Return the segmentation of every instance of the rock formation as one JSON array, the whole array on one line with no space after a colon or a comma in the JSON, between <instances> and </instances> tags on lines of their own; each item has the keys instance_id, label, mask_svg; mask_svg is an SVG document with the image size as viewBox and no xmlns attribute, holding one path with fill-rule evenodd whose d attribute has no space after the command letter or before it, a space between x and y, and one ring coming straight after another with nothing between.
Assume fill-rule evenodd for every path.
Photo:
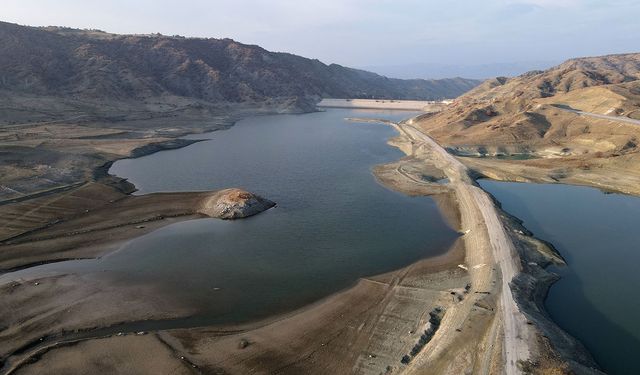
<instances>
[{"instance_id":1,"label":"rock formation","mask_svg":"<svg viewBox=\"0 0 640 375\"><path fill-rule=\"evenodd\" d=\"M197 211L202 214L212 217L224 219L237 219L255 215L275 206L274 202L251 193L237 188L220 190L211 196L204 199Z\"/></svg>"}]
</instances>

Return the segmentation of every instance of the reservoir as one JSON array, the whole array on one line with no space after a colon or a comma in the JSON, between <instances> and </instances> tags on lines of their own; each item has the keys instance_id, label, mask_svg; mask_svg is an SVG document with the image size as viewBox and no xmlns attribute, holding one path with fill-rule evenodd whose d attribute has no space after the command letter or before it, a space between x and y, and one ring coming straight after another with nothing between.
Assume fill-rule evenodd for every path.
<instances>
[{"instance_id":1,"label":"reservoir","mask_svg":"<svg viewBox=\"0 0 640 375\"><path fill-rule=\"evenodd\" d=\"M377 182L370 169L377 164L394 161L405 155L385 142L397 134L391 127L380 124L346 122L345 117L370 117L397 120L415 115L410 112L335 110L310 114L262 116L242 120L229 129L187 137L193 139L207 139L184 148L116 162L109 173L129 179L139 190L136 194L170 191L196 191L240 187L276 202L276 207L251 218L235 221L203 219L175 223L125 243L118 251L98 259L62 262L35 267L15 273L60 272L97 273L127 285L154 285L169 298L176 298L199 311L197 315L171 323L171 327L245 322L298 308L353 285L360 278L399 269L423 258L439 255L447 251L458 235L443 219L434 201L428 197L410 197L385 188Z\"/></svg>"},{"instance_id":2,"label":"reservoir","mask_svg":"<svg viewBox=\"0 0 640 375\"><path fill-rule=\"evenodd\" d=\"M562 278L552 286L545 304L552 318L565 330L582 341L605 371L610 374L640 374L640 361L636 358L640 351L640 291L640 274L638 267L640 260L640 198L616 194L606 194L594 188L567 185L510 183L482 180L480 185L500 201L504 210L524 221L524 226L537 237L553 244L567 262L567 267L554 267L553 271L559 273Z\"/></svg>"}]
</instances>

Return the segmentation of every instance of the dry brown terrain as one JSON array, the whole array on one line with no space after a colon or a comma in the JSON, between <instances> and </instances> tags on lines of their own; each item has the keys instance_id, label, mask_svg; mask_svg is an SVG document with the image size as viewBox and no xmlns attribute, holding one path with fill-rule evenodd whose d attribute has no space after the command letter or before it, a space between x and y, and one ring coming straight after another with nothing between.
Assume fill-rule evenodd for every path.
<instances>
[{"instance_id":1,"label":"dry brown terrain","mask_svg":"<svg viewBox=\"0 0 640 375\"><path fill-rule=\"evenodd\" d=\"M592 185L605 189L634 194L640 193L640 157L638 152L639 126L624 119L638 119L640 108L640 54L627 54L572 60L543 72L532 72L519 77L490 80L455 101L449 108L435 115L423 117L415 124L455 154L471 156L490 156L483 158L462 158L463 162L478 172L497 179L526 181L550 181ZM565 109L573 109L610 117L604 118L582 115Z\"/></svg>"},{"instance_id":2,"label":"dry brown terrain","mask_svg":"<svg viewBox=\"0 0 640 375\"><path fill-rule=\"evenodd\" d=\"M16 352L8 360L6 370L17 369L19 373L36 373L51 366L61 372L130 370L145 373L152 367L138 345L149 345L167 369L208 373L355 373L369 374L388 373L440 373L445 374L519 372L524 363L535 363L538 369L545 371L564 371L565 366L553 351L549 351L533 326L528 325L512 297L508 282L519 269L519 259L492 202L473 182L464 166L412 126L404 123L400 136L390 142L407 152L408 157L397 163L378 167L376 173L382 182L408 194L440 194L438 200L451 225L466 233L449 253L439 258L425 260L400 270L360 281L350 289L287 315L239 327L217 327L163 331L141 336L131 334L90 337L80 340L66 339L64 334L32 349ZM112 290L98 280L83 280L79 283L74 275L23 281L10 287L33 291L10 294L22 298L11 303L30 314L36 312L37 319L29 325L8 324L18 335L6 342L5 354L40 337L53 335L57 330L107 326L129 319L140 320L184 316L190 314L187 306L169 304L159 316L151 303L121 306L112 302L126 297L130 292L125 289ZM105 225L94 218L104 216L97 212L42 230L34 240L39 243L45 233L56 238L79 225L91 229L91 225ZM64 320L55 314L39 315L33 302L51 300L52 307L60 303L51 297L62 294L74 301L72 312L63 310ZM419 341L434 311L439 311L439 326L430 342L405 363L400 361ZM160 195L127 198L132 206L144 211L144 200L159 199ZM92 310L91 306L102 306L96 302L96 294L109 309ZM45 287L24 289L36 282ZM445 183L434 182L443 177L450 179ZM91 232L70 237L82 238ZM44 323L53 318L58 324ZM31 358L42 358L33 364ZM115 213L123 210L110 208ZM547 250L546 258L553 254Z\"/></svg>"},{"instance_id":3,"label":"dry brown terrain","mask_svg":"<svg viewBox=\"0 0 640 375\"><path fill-rule=\"evenodd\" d=\"M1 291L3 302L0 312L2 324L0 351L7 371L16 363L20 364L22 352L26 350L27 359L32 353L27 349L42 338L50 338L54 345L70 333L110 326L123 322L166 319L191 315L196 310L179 302L153 297L157 294L152 286L138 286L117 285L111 280L94 275L64 274L49 275L45 272L36 276L14 278L10 275L0 275ZM8 270L24 268L37 264L73 259L98 257L118 249L125 241L176 221L206 217L236 219L254 215L274 206L273 202L238 189L226 189L216 192L172 193L131 196L112 191L110 197L117 197L92 210L86 209L83 213L60 219L53 225L37 229L5 240L2 244L1 269ZM142 301L139 295L149 295L150 299ZM61 201L70 199L62 196ZM90 186L85 189L97 189Z\"/></svg>"},{"instance_id":4,"label":"dry brown terrain","mask_svg":"<svg viewBox=\"0 0 640 375\"><path fill-rule=\"evenodd\" d=\"M404 269L360 281L356 286L299 311L242 327L217 327L161 332L140 336L131 333L127 335L90 336L93 329L128 321L154 320L188 316L194 312L178 301L135 299L136 294L154 295L153 286L147 291L111 285L109 280L72 274L16 280L4 285L3 296L7 310L3 313L2 350L6 372L18 371L31 373L53 368L61 372L126 371L149 373L157 365L149 365L150 356L138 346L143 345L170 369L205 372L256 373L284 372L288 373L336 371L343 374L356 365L361 373L379 373L389 367L395 371L403 367L400 360L418 341L431 311L437 308L445 310L467 295L468 274L456 265L464 263L464 249L460 242L448 253L438 258L422 261ZM117 198L50 226L14 238L4 245L3 269L21 267L33 262L97 256L116 249L121 242L174 221L196 217L211 195L207 193L175 193L127 196L99 183L79 188L86 193L112 190L105 198ZM459 217L454 203L447 198L449 189L433 184L434 191L427 186L420 186L420 194L443 193L438 200L453 226L457 228ZM414 184L403 175L398 175L401 185L410 190ZM90 332L88 338L76 339L72 333L77 330ZM241 340L247 340L251 345L238 349ZM40 337L47 337L43 344L37 344ZM33 258L23 256L27 251Z\"/></svg>"},{"instance_id":5,"label":"dry brown terrain","mask_svg":"<svg viewBox=\"0 0 640 375\"><path fill-rule=\"evenodd\" d=\"M173 369L195 373L277 373L289 374L310 373L366 373L377 374L389 370L395 372L402 367L399 360L418 340L423 326L429 318L428 311L438 306L446 307L452 303L450 290L462 291L467 280L464 272L454 265L462 260L462 253L458 250L437 259L418 263L408 268L370 279L363 279L353 288L283 317L240 327L218 327L165 331L141 336L133 334L96 339L45 351L37 362L20 368L17 373L37 373L52 366L58 371L70 373L100 371L150 373L156 366L149 363L149 350L156 360L167 365L161 373L173 373Z\"/></svg>"},{"instance_id":6,"label":"dry brown terrain","mask_svg":"<svg viewBox=\"0 0 640 375\"><path fill-rule=\"evenodd\" d=\"M135 292L98 278L87 280L75 274L19 280L2 284L1 349L4 373L92 373L101 372L160 373L407 374L598 374L597 365L581 345L550 321L542 305L546 288L556 279L544 269L549 264L564 262L551 248L530 236L517 220L502 212L473 179L483 175L498 179L579 183L638 195L640 172L637 161L637 127L633 123L582 115L571 110L637 119L639 66L638 54L574 60L544 72L532 72L516 78L491 80L438 113L423 115L396 126L400 135L390 141L407 155L404 159L374 169L379 182L410 195L434 195L450 224L462 234L451 251L441 257L423 260L401 270L359 280L355 286L294 312L241 326L214 327L101 334L99 328L123 322L189 316L193 311L178 301L135 301ZM177 126L158 132L156 120L142 120L149 128L133 135L126 121L107 126L72 122L17 124L3 133L2 145L9 160L17 160L15 155L39 155L27 164L13 163L2 173L19 176L12 184L46 180L47 160L59 160L60 170L70 170L64 183L5 191L7 200L0 203L2 222L1 268L6 270L62 259L99 256L117 248L121 242L176 220L195 217L204 205L205 193L128 196L131 186L102 174L88 173L108 161L161 147L173 147L171 138L187 129ZM49 153L74 150L70 160ZM87 134L71 140L65 133ZM76 165L67 161L88 159ZM152 287L143 293L153 295Z\"/></svg>"},{"instance_id":7,"label":"dry brown terrain","mask_svg":"<svg viewBox=\"0 0 640 375\"><path fill-rule=\"evenodd\" d=\"M47 224L19 233L7 231L1 241L0 270L17 269L40 263L46 263L68 259L74 259L101 256L117 248L123 241L149 232L154 229L175 221L206 217L213 217L225 219L235 219L253 215L272 207L274 203L238 189L227 189L216 192L202 192L158 193L139 196L125 195L113 188L99 183L91 183L67 193L48 196L20 204L0 206L0 210L5 218L5 228L12 229L10 219L22 226L20 211L35 206L29 213L43 220L48 213L58 215ZM86 197L85 206L80 206L76 203ZM71 207L75 212L69 215L65 207Z\"/></svg>"}]
</instances>

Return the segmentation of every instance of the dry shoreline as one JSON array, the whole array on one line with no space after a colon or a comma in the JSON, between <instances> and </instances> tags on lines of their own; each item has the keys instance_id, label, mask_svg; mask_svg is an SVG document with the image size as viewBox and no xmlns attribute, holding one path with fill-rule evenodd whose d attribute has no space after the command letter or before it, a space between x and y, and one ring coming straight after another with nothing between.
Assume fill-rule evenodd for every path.
<instances>
[{"instance_id":1,"label":"dry shoreline","mask_svg":"<svg viewBox=\"0 0 640 375\"><path fill-rule=\"evenodd\" d=\"M347 372L354 369L359 373L420 373L420 368L428 368L439 373L458 373L471 369L475 373L493 373L501 369L504 354L502 350L501 320L496 318L499 307L500 276L495 269L483 276L483 285L476 284L477 275L488 270L488 258L469 259L469 236L464 236L443 256L422 260L399 270L359 280L354 286L290 313L242 326L197 328L162 331L147 335L114 336L75 343L73 347L53 346L37 353L38 361L15 367L18 373L31 373L53 368L61 372L80 367L89 371L103 371L105 363L96 363L97 358L109 347L112 351L107 356L110 365L131 364L126 361L127 355L141 361L132 368L139 371L154 368L153 360L174 367L178 373L209 372L251 373L260 372L300 373ZM402 132L388 142L404 151L408 156L396 162L374 167L374 175L384 185L409 195L434 195L439 208L452 227L465 231L458 193L447 184L436 182L444 177L452 177L443 163L433 159L433 150L427 150ZM437 331L431 343L420 351L409 365L399 363L420 338L421 328L429 318L428 312L437 308L444 309L443 328ZM167 224L172 221L191 218L193 214L173 206L175 219L168 212L157 220L145 221L145 228L136 228L132 222L111 228L123 234L120 241ZM531 280L515 285L520 288L529 287L521 295L540 293L551 279L540 277L541 281L531 287ZM532 238L519 238L515 245L537 254L545 248ZM559 368L564 361L552 352L539 351L547 368ZM67 243L61 247L79 247L83 250L101 248L94 255L110 251L113 247ZM158 357L148 358L139 349L146 345L155 346ZM72 219L68 226L53 226L59 236L77 225ZM542 265L553 260L553 251L535 259ZM500 212L502 224L510 228L515 225ZM85 187L105 194L103 185ZM188 313L177 306L171 306L176 315ZM126 340L126 354L115 348ZM158 206L142 202L138 208L148 215L142 207ZM149 200L158 199L156 194L138 197ZM485 348L481 356L477 352L478 345ZM477 245L489 240L479 237ZM0 262L5 268L7 263L0 258ZM139 306L144 311L153 307ZM454 320L451 316L460 316L461 320ZM541 307L534 304L529 310ZM113 201L119 204L121 197Z\"/></svg>"},{"instance_id":2,"label":"dry shoreline","mask_svg":"<svg viewBox=\"0 0 640 375\"><path fill-rule=\"evenodd\" d=\"M351 286L295 310L256 321L235 325L227 325L185 328L174 328L167 332L177 335L193 335L196 331L209 332L215 332L216 336L245 336L260 330L270 330L275 325L285 327L290 324L290 320L302 319L306 321L322 317L328 310L333 311L336 304L340 308L352 308L354 298L360 296L366 291L368 300L375 297L375 293L371 293L372 286L388 285L395 279L404 277L418 269L420 273L412 277L433 276L432 274L453 272L462 282L466 279L460 270L454 268L463 261L464 255L463 247L458 243L451 247L446 253L433 257L423 259L400 269L382 274L360 279ZM136 331L128 331L121 326L129 321L119 321L113 323L113 333L91 335L92 330L103 331L102 327L82 328L82 338L47 337L47 342L42 346L37 339L32 343L27 343L14 353L27 354L27 356L15 361L4 363L10 367L3 369L3 373L12 373L24 365L31 364L30 358L39 357L52 350L90 340L102 340L130 335L136 336ZM45 279L39 278L27 281L45 284ZM188 309L176 314L180 315L189 314ZM380 291L374 288L378 295ZM341 316L346 312L341 310ZM329 323L323 322L325 327ZM431 283L438 282L434 279Z\"/></svg>"},{"instance_id":3,"label":"dry shoreline","mask_svg":"<svg viewBox=\"0 0 640 375\"><path fill-rule=\"evenodd\" d=\"M489 225L491 214L483 213L485 223L489 229L504 227L509 234L503 239L505 248L510 246L515 269L506 280L511 282L503 284L502 291L510 292L501 296L501 312L504 308L504 302L513 294L512 310L524 315L520 322L513 322L511 330L514 336L510 344L496 342L496 346L504 346L502 355L506 356L502 370L509 374L525 371L575 371L579 373L599 373L596 363L584 347L574 338L565 333L550 319L544 310L543 301L552 284L558 277L544 270L550 263L563 264L564 262L552 246L531 236L518 219L511 216L500 210L499 202L480 189L470 177L477 178L476 174L470 171L427 136L412 126L413 119L399 124L379 121L393 126L411 142L396 141L395 144L409 155L415 156L424 153L441 169L454 168L445 174L453 181L462 180L461 188L467 184L478 192L471 192L477 202L490 198L486 204L499 212L497 221ZM486 361L481 370L485 373L492 372L490 363L494 359ZM496 251L497 241L492 238L489 246L493 248L494 257L501 257ZM460 206L461 210L468 211L471 206L467 203ZM477 245L467 246L468 251L477 252ZM468 194L465 189L457 190L458 196ZM517 353L512 360L507 357L515 351ZM494 332L489 337L498 338ZM398 167L395 172L404 172ZM510 335L505 327L505 335ZM503 315L508 318L512 313ZM509 325L505 321L499 324ZM428 150L420 151L426 146ZM499 268L506 267L504 263ZM420 365L428 363L424 361Z\"/></svg>"},{"instance_id":4,"label":"dry shoreline","mask_svg":"<svg viewBox=\"0 0 640 375\"><path fill-rule=\"evenodd\" d=\"M139 235L175 221L199 217L189 207L193 207L194 200L202 199L202 193L173 193L153 194L142 196L132 196L122 193L133 191L133 187L124 181L107 177L107 184L97 182L84 185L79 188L81 194L100 197L109 202L97 208L85 209L83 215L75 214L70 220L18 236L14 236L4 243L15 250L14 254L23 254L26 247L32 249L36 242L42 250L36 252L31 257L13 256L5 250L0 263L5 270L18 268L37 263L98 256L112 251L129 237ZM304 311L327 310L327 305L334 305L336 300L345 301L358 294L363 288L371 289L370 283L376 285L375 289L380 289L379 286L387 283L389 278L400 284L400 280L397 275L410 273L408 269L418 267L414 264L406 268L383 275L361 280L353 287L306 307L299 311L285 315L286 317L298 315ZM460 260L460 247L456 246L444 255L420 266L421 269L429 269L435 266L437 270L443 267L449 272L453 269L454 274L462 272L456 266ZM110 217L117 212L128 219L126 220L97 224L95 218ZM172 202L168 210L158 213L156 209L149 211L150 207L166 206L167 202ZM110 240L96 242L95 233ZM34 199L45 201L51 198L48 194ZM78 191L69 199L76 202ZM446 217L455 218L456 213L449 213ZM96 176L103 177L104 173L97 171ZM45 280L38 280L39 285L45 285ZM84 228L82 232L75 230L78 226ZM455 205L448 203L449 211ZM279 321L285 317L273 317ZM146 152L158 151L147 148ZM259 326L267 322L257 322ZM440 202L448 200L444 197ZM179 199L181 204L175 205ZM66 197L58 198L64 201ZM439 194L443 192L436 189Z\"/></svg>"}]
</instances>

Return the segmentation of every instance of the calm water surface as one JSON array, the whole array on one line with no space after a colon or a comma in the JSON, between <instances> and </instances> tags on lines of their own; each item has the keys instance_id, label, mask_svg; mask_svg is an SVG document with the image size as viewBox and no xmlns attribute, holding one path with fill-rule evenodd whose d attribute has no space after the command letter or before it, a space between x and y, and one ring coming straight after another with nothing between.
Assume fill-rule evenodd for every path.
<instances>
[{"instance_id":1,"label":"calm water surface","mask_svg":"<svg viewBox=\"0 0 640 375\"><path fill-rule=\"evenodd\" d=\"M552 243L566 260L569 266L554 270L560 273L562 279L552 286L546 302L547 308L552 317L560 326L583 342L606 372L613 374L640 374L640 285L640 198L616 194L605 194L594 188L564 185L508 183L484 180L479 183L501 202L505 210L523 220L526 227L538 237Z\"/></svg>"},{"instance_id":2,"label":"calm water surface","mask_svg":"<svg viewBox=\"0 0 640 375\"><path fill-rule=\"evenodd\" d=\"M302 115L263 116L243 120L228 130L189 137L211 139L184 148L115 163L110 173L127 178L139 188L139 192L211 190L232 187L241 187L277 202L277 207L251 218L232 222L213 219L195 220L173 224L131 241L116 252L98 260L65 262L32 268L21 272L56 272L101 273L129 285L156 283L167 296L198 307L202 313L191 319L190 324L241 322L296 308L351 285L360 277L382 273L405 266L421 258L438 255L446 251L458 235L443 220L433 200L427 197L410 197L388 190L376 182L371 172L372 166L400 158L404 154L385 143L396 131L384 125L345 122L344 117L373 117L399 120L414 114L405 112L330 110L325 112Z\"/></svg>"}]
</instances>

